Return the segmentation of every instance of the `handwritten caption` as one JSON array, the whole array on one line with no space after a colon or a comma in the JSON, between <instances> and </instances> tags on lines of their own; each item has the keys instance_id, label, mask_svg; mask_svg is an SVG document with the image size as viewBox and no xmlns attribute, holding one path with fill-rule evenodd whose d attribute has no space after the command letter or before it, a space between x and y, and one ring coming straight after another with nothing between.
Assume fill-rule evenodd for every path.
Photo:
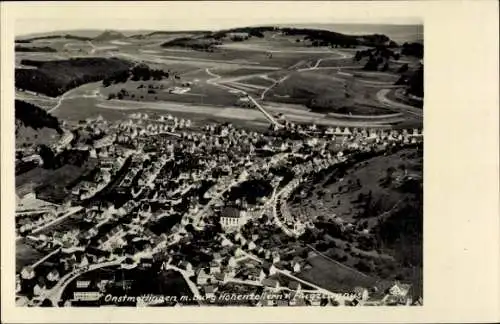
<instances>
[{"instance_id":1,"label":"handwritten caption","mask_svg":"<svg viewBox=\"0 0 500 324\"><path fill-rule=\"evenodd\" d=\"M212 303L219 302L234 302L268 300L288 300L300 299L312 301L315 300L320 300L324 298L328 298L328 296L320 293L310 293L306 294L298 293L293 294L289 293L280 294L268 293L257 294L253 293L248 294L234 293L222 293L217 295L213 294L208 294L204 296L190 296L184 295L180 296L176 296L149 294L138 296L119 295L105 294L103 300L107 303L114 303L118 304L123 303L142 303L147 304L171 302L208 302Z\"/></svg>"}]
</instances>

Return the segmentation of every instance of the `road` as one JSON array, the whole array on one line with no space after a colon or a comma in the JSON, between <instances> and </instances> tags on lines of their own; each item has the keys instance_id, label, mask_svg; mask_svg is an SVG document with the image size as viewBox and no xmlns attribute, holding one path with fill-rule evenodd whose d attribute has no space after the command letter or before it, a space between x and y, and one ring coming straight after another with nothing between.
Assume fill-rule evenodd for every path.
<instances>
[{"instance_id":1,"label":"road","mask_svg":"<svg viewBox=\"0 0 500 324\"><path fill-rule=\"evenodd\" d=\"M283 127L283 125L282 125L275 120L273 116L264 109L254 98L244 91L239 89L233 88L229 86L222 84L219 83L218 80L221 80L221 76L214 73L207 68L205 72L214 78L205 81L209 84L220 87L226 90L231 91L237 91L247 96L252 103L256 106L256 108L264 114L264 115L270 122L278 127ZM268 87L264 92L264 93L270 89ZM261 98L262 100L262 95Z\"/></svg>"},{"instance_id":2,"label":"road","mask_svg":"<svg viewBox=\"0 0 500 324\"><path fill-rule=\"evenodd\" d=\"M203 295L200 292L195 283L194 284L190 278L189 279L189 274L184 270L170 264L167 264L166 267L167 270L172 270L176 271L180 273L190 289L195 299L196 300L200 303L202 299Z\"/></svg>"},{"instance_id":3,"label":"road","mask_svg":"<svg viewBox=\"0 0 500 324\"><path fill-rule=\"evenodd\" d=\"M420 119L423 118L423 109L418 108L394 101L387 98L387 94L392 90L389 89L381 89L381 90L377 92L376 96L379 101L383 104L391 108L398 109L410 114L416 116Z\"/></svg>"},{"instance_id":4,"label":"road","mask_svg":"<svg viewBox=\"0 0 500 324\"><path fill-rule=\"evenodd\" d=\"M290 271L278 269L277 267L276 272L278 273L286 276L301 283L314 288L320 293L333 297L334 297L338 300L343 298L341 294L332 292L305 280L301 279L290 273ZM264 263L264 260L263 260L256 256L251 254L251 253L244 251L243 250L243 254L248 257L262 264ZM227 239L228 238L224 236L226 235L221 235L222 237Z\"/></svg>"},{"instance_id":5,"label":"road","mask_svg":"<svg viewBox=\"0 0 500 324\"><path fill-rule=\"evenodd\" d=\"M77 213L83 209L84 208L80 206L76 206L70 208L67 213L39 227L32 232L33 235L36 235L48 228L62 221L67 218L68 218Z\"/></svg>"},{"instance_id":6,"label":"road","mask_svg":"<svg viewBox=\"0 0 500 324\"><path fill-rule=\"evenodd\" d=\"M96 270L101 268L120 265L126 257L122 257L115 260L100 263L91 265L84 268L75 269L75 270L63 276L54 287L48 290L38 298L40 305L45 299L49 299L54 307L58 307L58 304L61 299L62 295L64 291L68 285L70 283L79 276L85 273Z\"/></svg>"}]
</instances>

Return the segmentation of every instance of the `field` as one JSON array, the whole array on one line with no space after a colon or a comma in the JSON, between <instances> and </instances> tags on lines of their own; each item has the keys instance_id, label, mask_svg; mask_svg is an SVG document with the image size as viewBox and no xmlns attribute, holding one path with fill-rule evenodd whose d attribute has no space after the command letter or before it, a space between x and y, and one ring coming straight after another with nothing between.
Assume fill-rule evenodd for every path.
<instances>
[{"instance_id":1,"label":"field","mask_svg":"<svg viewBox=\"0 0 500 324\"><path fill-rule=\"evenodd\" d=\"M407 62L412 70L419 60L409 57L403 57L398 61L390 61L388 72L366 72L361 70L366 59L358 62L353 59L355 52L369 47L347 48L313 47L311 41L305 41L303 35L285 35L280 32L264 31L262 38L256 37L240 42L225 37L222 45L216 46L209 51L193 50L186 47L161 47L164 42L180 37L190 37L196 34L181 32L145 34L141 37L128 37L90 41L64 38L42 39L18 45L41 47L45 46L57 49L57 53L40 53L16 52L17 65L24 58L48 60L63 59L70 57L118 57L124 60L147 63L151 68L167 71L178 76L178 80L128 82L104 88L92 85L66 94L53 114L63 119L78 120L101 115L106 118L121 119L125 117L124 109L132 109L130 102L122 107L116 103L105 101L109 94L125 89L131 95L125 99L136 103L136 110L167 110L179 115L190 116L196 119L212 117L218 120L232 120L236 122L267 123L262 117L252 113L244 117L238 116L238 96L230 88L242 90L258 99L264 94L264 105L268 104L272 113L297 105L310 114L291 111L287 119L300 123L317 121L334 125L363 125L369 122L374 126L400 127L404 125L418 126L422 122L404 113L396 119L380 121L359 120L350 115L377 116L400 112L399 108L381 103L376 94L381 88L393 88L393 84L399 77L397 70ZM60 102L24 93L17 95L46 109L54 108ZM168 88L190 81L189 90L182 94L169 93ZM162 85L163 89L137 89L140 84L156 87ZM387 97L394 101L394 93L390 92ZM414 104L399 98L399 102ZM282 82L273 83L283 78Z\"/></svg>"},{"instance_id":2,"label":"field","mask_svg":"<svg viewBox=\"0 0 500 324\"><path fill-rule=\"evenodd\" d=\"M237 100L237 96L215 86L202 82L195 82L184 88L189 91L181 94L171 93L168 91L175 87L181 87L181 82L175 82L170 79L165 81L128 81L123 84L116 84L106 88L101 88L101 92L106 98L111 93L118 93L121 89L125 89L129 93L128 100L150 102L161 101L178 102L192 104L205 104L213 106L231 106L235 104Z\"/></svg>"},{"instance_id":3,"label":"field","mask_svg":"<svg viewBox=\"0 0 500 324\"><path fill-rule=\"evenodd\" d=\"M55 170L38 167L27 172L16 176L16 188L25 186L26 185L33 185L37 194L40 199L52 202L58 202L64 199L68 194L68 190L66 187L71 184L81 176L85 174L94 168L96 162L93 160L89 160L80 167L73 165L67 164Z\"/></svg>"},{"instance_id":4,"label":"field","mask_svg":"<svg viewBox=\"0 0 500 324\"><path fill-rule=\"evenodd\" d=\"M355 216L363 208L355 199L360 195L366 195L371 191L374 196L380 197L382 205L380 209L382 213L392 208L407 195L391 187L385 187L380 180L386 177L388 170L395 169L391 175L395 178L403 176L405 171L421 179L422 175L422 156L418 157L417 152L413 149L405 149L391 155L375 157L369 160L361 162L348 170L342 177L340 181L336 181L336 177L332 175L315 184L308 198L297 200L291 206L297 213L301 213L315 215L330 215L334 214L348 222L355 222ZM355 186L359 179L361 186Z\"/></svg>"},{"instance_id":5,"label":"field","mask_svg":"<svg viewBox=\"0 0 500 324\"><path fill-rule=\"evenodd\" d=\"M60 135L53 129L45 127L41 129L36 130L32 129L34 128L21 126L16 129L16 149L40 145L50 145L56 143L60 139Z\"/></svg>"},{"instance_id":6,"label":"field","mask_svg":"<svg viewBox=\"0 0 500 324\"><path fill-rule=\"evenodd\" d=\"M19 273L25 265L26 266L31 265L43 257L44 255L43 253L38 251L26 243L25 244L24 239L19 239L21 240L16 241L16 273Z\"/></svg>"},{"instance_id":7,"label":"field","mask_svg":"<svg viewBox=\"0 0 500 324\"><path fill-rule=\"evenodd\" d=\"M307 262L313 267L303 271L297 276L304 280L309 281L319 286L331 291L342 292L351 292L354 288L359 286L364 287L374 287L378 283L376 279L358 272L354 269L345 266L329 260L322 256L318 255L307 259Z\"/></svg>"}]
</instances>

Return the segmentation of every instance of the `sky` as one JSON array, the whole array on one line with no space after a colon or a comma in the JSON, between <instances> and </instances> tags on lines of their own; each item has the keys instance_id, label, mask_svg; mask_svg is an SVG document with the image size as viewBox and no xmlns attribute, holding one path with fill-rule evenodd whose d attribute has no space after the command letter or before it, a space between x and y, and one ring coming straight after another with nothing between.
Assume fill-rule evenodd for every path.
<instances>
[{"instance_id":1,"label":"sky","mask_svg":"<svg viewBox=\"0 0 500 324\"><path fill-rule=\"evenodd\" d=\"M261 1L252 2L244 1L233 2L223 1L186 2L182 1L162 2L99 2L66 2L18 2L6 4L7 9L12 10L10 15L15 16L15 36L63 30L94 29L135 30L214 30L234 27L264 25L307 23L353 23L386 24L417 24L421 23L410 8L399 3L369 1L365 2L343 2Z\"/></svg>"}]
</instances>

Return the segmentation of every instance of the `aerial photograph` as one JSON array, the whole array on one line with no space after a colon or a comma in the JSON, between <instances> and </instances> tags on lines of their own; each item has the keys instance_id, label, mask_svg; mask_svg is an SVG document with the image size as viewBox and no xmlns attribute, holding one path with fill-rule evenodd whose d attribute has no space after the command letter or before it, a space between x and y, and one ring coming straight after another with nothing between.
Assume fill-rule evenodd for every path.
<instances>
[{"instance_id":1,"label":"aerial photograph","mask_svg":"<svg viewBox=\"0 0 500 324\"><path fill-rule=\"evenodd\" d=\"M298 23L280 24L269 18L269 23L216 28L132 29L121 23L114 28L62 29L15 35L15 167L16 305L21 307L272 306L423 306L423 184L424 24Z\"/></svg>"}]
</instances>

